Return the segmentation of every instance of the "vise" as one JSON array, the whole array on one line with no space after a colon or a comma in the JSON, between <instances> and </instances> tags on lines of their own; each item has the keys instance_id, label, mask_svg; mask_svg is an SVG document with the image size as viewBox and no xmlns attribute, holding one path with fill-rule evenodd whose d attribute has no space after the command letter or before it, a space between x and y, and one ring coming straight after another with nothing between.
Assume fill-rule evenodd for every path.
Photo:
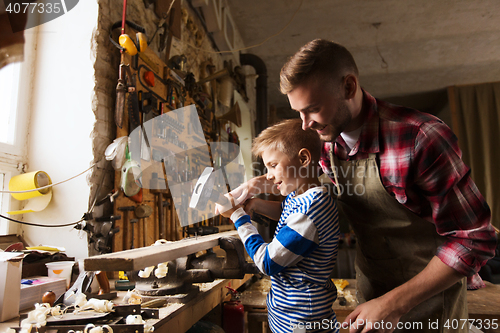
<instances>
[{"instance_id":1,"label":"vise","mask_svg":"<svg viewBox=\"0 0 500 333\"><path fill-rule=\"evenodd\" d=\"M165 277L158 278L152 274L146 278L140 278L137 271L127 272L128 279L136 282L136 289L141 295L148 296L162 296L195 292L200 288L191 284L196 283L211 282L218 278L229 279L240 279L244 278L245 274L257 274L259 271L255 264L246 261L244 248L240 238L233 236L219 238L219 246L225 253L224 257L217 256L213 249L207 249L206 252L200 255L192 254L167 262L167 273Z\"/></svg>"}]
</instances>

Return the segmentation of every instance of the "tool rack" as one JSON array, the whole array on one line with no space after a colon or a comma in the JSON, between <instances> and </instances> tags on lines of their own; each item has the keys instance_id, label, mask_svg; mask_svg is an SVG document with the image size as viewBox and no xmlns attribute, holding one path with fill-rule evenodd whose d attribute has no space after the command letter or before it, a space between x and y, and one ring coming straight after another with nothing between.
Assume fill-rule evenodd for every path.
<instances>
[{"instance_id":1,"label":"tool rack","mask_svg":"<svg viewBox=\"0 0 500 333\"><path fill-rule=\"evenodd\" d=\"M139 94L139 104L141 108L150 108L150 113L141 112L138 119L131 119L128 110L132 107L127 97L126 102L122 128L117 126L116 137L129 136L129 122L145 122L162 113L167 113L179 106L178 102L183 101L184 106L193 104L198 105L188 93L182 79L161 60L150 48L133 57L124 53L125 64L129 64L130 73L135 79L136 90ZM150 190L146 188L142 189L142 203L153 207L153 214L144 218L135 218L133 211L119 210L125 207L136 207L140 204L121 194L115 200L114 214L122 217L114 222L114 227L121 229L113 237L112 252L152 245L157 239L165 239L169 241L179 240L185 237L186 231L180 225L171 193L168 188L164 190ZM207 142L218 141L218 124L215 118L214 111L207 108L203 110L197 107L205 138ZM220 217L214 217L202 222L207 226L221 226L226 230L231 228L227 219ZM158 179L143 177L142 184L158 181L164 181L165 174L158 172ZM150 86L144 76L145 71L150 71L154 73L155 86ZM120 169L115 174L115 187L119 187L121 176ZM153 136L151 144L157 146L162 139ZM148 165L148 161L141 160L141 169L144 164L143 171ZM213 158L208 163L213 163ZM176 139L170 137L171 141Z\"/></svg>"}]
</instances>

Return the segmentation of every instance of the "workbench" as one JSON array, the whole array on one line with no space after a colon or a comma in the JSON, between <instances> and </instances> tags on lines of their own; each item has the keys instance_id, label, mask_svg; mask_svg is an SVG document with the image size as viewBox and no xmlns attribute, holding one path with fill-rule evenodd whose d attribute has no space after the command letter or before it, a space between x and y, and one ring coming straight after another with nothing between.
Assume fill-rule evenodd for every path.
<instances>
[{"instance_id":1,"label":"workbench","mask_svg":"<svg viewBox=\"0 0 500 333\"><path fill-rule=\"evenodd\" d=\"M486 287L478 290L468 290L467 294L469 318L477 320L486 320L484 319L495 320L500 327L500 285L493 284L489 282L485 281ZM252 333L259 332L265 332L266 328L267 314L266 298L270 287L270 280L263 279L243 292L241 298L248 320L248 332ZM335 311L338 321L341 322L358 306L356 302L349 302L344 306L340 306L338 298L333 305L333 310ZM350 283L343 291L350 291L353 297L356 297L356 279L345 279ZM488 329L482 328L483 333L500 333L500 329ZM341 329L340 332L348 332L348 330Z\"/></svg>"},{"instance_id":2,"label":"workbench","mask_svg":"<svg viewBox=\"0 0 500 333\"><path fill-rule=\"evenodd\" d=\"M242 279L218 279L212 282L195 284L201 288L197 295L184 304L182 303L172 303L159 309L159 319L147 319L147 324L152 324L155 328L154 332L165 333L170 332L181 333L186 331L194 324L201 319L219 304L230 299L225 287L238 288L253 276L248 274ZM19 318L15 318L0 324L0 332L5 332L9 327L19 327ZM121 304L126 292L118 292L117 298L112 301L116 304Z\"/></svg>"}]
</instances>

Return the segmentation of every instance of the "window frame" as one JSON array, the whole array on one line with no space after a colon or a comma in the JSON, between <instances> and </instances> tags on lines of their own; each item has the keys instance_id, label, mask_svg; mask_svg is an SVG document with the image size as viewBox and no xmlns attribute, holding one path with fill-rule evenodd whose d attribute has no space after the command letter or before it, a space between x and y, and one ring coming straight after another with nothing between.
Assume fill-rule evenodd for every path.
<instances>
[{"instance_id":1,"label":"window frame","mask_svg":"<svg viewBox=\"0 0 500 333\"><path fill-rule=\"evenodd\" d=\"M36 51L38 32L38 26L24 31L25 40L24 49L24 60L20 65L18 85L16 100L17 100L14 140L12 144L0 142L0 173L4 175L3 186L2 191L8 191L8 185L11 178L22 173L25 169L28 162L28 130L29 126L33 95L33 87L35 71ZM1 214L8 216L7 212L19 209L19 202L13 199L11 195L7 193L0 193L1 209ZM0 220L0 235L18 234L18 226L4 219Z\"/></svg>"}]
</instances>

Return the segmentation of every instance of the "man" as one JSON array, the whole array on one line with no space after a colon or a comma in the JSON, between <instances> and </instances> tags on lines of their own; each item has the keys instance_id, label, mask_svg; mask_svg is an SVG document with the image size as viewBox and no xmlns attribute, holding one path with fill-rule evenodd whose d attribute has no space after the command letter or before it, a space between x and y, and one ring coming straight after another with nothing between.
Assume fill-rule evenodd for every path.
<instances>
[{"instance_id":1,"label":"man","mask_svg":"<svg viewBox=\"0 0 500 333\"><path fill-rule=\"evenodd\" d=\"M495 233L490 223L490 209L470 177L470 170L462 161L457 139L448 127L436 117L407 108L399 107L377 100L360 87L357 67L351 54L342 46L332 42L318 39L303 46L281 69L281 92L287 95L292 109L299 113L305 129L310 128L316 130L324 141L321 166L335 184L341 215L348 219L358 239L356 266L358 296L363 302L344 321L351 324L350 332L367 332L371 330L384 332L401 331L451 331L453 320L463 323L467 318L466 277L470 288L481 288L484 284L477 274L481 266L492 256L496 243ZM263 190L267 192L270 185L262 175L232 191L240 202ZM458 328L455 332L468 332L468 324Z\"/></svg>"}]
</instances>

